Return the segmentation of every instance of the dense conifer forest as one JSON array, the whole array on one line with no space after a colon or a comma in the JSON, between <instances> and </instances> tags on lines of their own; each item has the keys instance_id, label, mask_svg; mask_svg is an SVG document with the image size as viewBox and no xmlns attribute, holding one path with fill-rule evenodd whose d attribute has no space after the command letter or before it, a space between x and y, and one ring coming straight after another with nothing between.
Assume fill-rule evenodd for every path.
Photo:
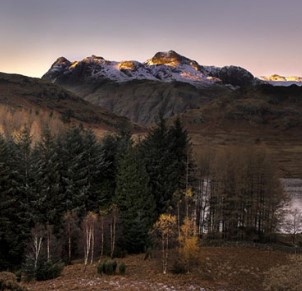
<instances>
[{"instance_id":1,"label":"dense conifer forest","mask_svg":"<svg viewBox=\"0 0 302 291\"><path fill-rule=\"evenodd\" d=\"M194 255L198 251L200 239L208 238L213 239L267 241L272 239L282 217L282 207L286 200L273 165L264 150L260 148L237 149L231 148L217 152L207 150L198 160L194 158L187 133L178 119L170 126L161 118L158 123L142 140L134 141L128 128L98 140L92 131L77 127L69 129L54 137L46 127L40 140L34 144L27 128L17 136L8 138L0 137L0 270L23 270L29 278L43 279L48 277L43 270L52 268L52 277L62 268L63 263L67 264L76 259L83 259L86 266L103 256L122 257L128 254L145 252L147 258L153 248L161 247L163 254L163 271L167 271L167 261L169 249L178 245L180 249L180 261L176 268L190 270Z\"/></svg>"}]
</instances>

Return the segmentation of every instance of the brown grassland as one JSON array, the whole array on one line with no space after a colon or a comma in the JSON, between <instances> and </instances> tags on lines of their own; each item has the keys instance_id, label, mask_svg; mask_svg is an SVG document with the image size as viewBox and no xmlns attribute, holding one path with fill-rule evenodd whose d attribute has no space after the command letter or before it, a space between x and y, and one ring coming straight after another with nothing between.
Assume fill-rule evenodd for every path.
<instances>
[{"instance_id":1,"label":"brown grassland","mask_svg":"<svg viewBox=\"0 0 302 291\"><path fill-rule=\"evenodd\" d=\"M169 272L164 276L161 271L161 260L160 253L154 254L153 258L149 260L144 260L144 254L128 256L122 259L117 259L118 263L123 262L127 265L126 274L122 276L117 274L112 276L97 274L96 267L96 263L85 268L81 262L75 262L71 265L66 267L60 277L52 280L41 282L34 282L22 284L30 290L100 290L177 290L253 290L257 291L264 290L263 283L266 273L271 268L280 265L288 264L288 254L280 251L267 250L248 247L202 247L199 254L199 265L195 267L190 273L178 275ZM169 267L171 269L176 253L171 252L170 256Z\"/></svg>"}]
</instances>

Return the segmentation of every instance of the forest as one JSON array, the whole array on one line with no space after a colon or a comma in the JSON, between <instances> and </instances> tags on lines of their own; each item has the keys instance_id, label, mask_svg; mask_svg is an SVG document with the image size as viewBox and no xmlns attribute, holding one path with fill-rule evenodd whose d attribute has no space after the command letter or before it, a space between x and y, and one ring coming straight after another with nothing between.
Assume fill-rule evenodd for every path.
<instances>
[{"instance_id":1,"label":"forest","mask_svg":"<svg viewBox=\"0 0 302 291\"><path fill-rule=\"evenodd\" d=\"M162 119L142 138L134 140L126 127L117 133L97 139L92 131L79 127L73 127L55 136L46 127L39 142L33 142L27 127L18 136L0 137L0 270L23 271L29 280L54 277L64 264L69 264L75 259L82 259L85 266L105 256L121 257L134 253L146 253L146 257L150 256L153 249L160 248L163 253L163 273L167 271L168 250L178 245L180 249L180 264L175 267L189 269L202 239L244 240L263 242L272 241L282 218L282 210L286 199L274 166L265 150L261 147L237 148L226 148L219 151L205 150L203 155L197 158L192 151L188 134L178 119L170 126Z\"/></svg>"}]
</instances>

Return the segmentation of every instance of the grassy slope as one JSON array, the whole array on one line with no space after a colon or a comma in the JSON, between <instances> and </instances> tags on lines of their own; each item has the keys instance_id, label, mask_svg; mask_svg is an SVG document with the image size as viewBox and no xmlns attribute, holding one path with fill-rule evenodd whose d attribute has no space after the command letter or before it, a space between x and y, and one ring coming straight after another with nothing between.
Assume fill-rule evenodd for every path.
<instances>
[{"instance_id":1,"label":"grassy slope","mask_svg":"<svg viewBox=\"0 0 302 291\"><path fill-rule=\"evenodd\" d=\"M0 73L0 132L7 132L17 131L25 124L31 127L32 134L39 134L43 125L48 124L53 131L75 124L83 124L84 127L92 128L97 134L101 135L109 131L114 131L127 122L126 118L120 117L88 102L78 97L74 94L63 89L46 81L23 76ZM140 126L133 126L136 131L140 130Z\"/></svg>"}]
</instances>

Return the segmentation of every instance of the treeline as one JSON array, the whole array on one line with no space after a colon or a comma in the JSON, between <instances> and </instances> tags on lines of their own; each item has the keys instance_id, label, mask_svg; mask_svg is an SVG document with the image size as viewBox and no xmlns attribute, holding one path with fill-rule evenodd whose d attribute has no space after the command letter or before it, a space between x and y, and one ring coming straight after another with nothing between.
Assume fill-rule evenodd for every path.
<instances>
[{"instance_id":1,"label":"treeline","mask_svg":"<svg viewBox=\"0 0 302 291\"><path fill-rule=\"evenodd\" d=\"M19 136L6 139L0 137L0 269L16 269L22 266L36 275L38 269L49 267L51 262L62 260L67 263L76 258L84 258L85 265L94 261L96 257L107 255L112 257L151 250L154 245L151 235L156 227L163 226L160 233L163 241L168 240L167 234L171 234L172 228L165 229L170 216L175 225L174 232L181 238L185 224L195 238L206 235L213 238L236 239L258 239L274 232L277 226L284 197L272 164L264 151L252 149L244 150L235 149L219 152L204 152L201 159L193 161L188 136L178 119L169 127L162 118L157 125L141 140L134 142L129 131L123 129L117 134L109 135L98 141L92 131L81 128L72 128L54 137L49 130L45 129L39 142L33 144L28 129L24 129ZM184 236L180 243L191 238Z\"/></svg>"},{"instance_id":2,"label":"treeline","mask_svg":"<svg viewBox=\"0 0 302 291\"><path fill-rule=\"evenodd\" d=\"M50 254L56 248L56 256L69 260L80 254L83 255L87 225L97 222L102 229L97 231L102 243L102 252L113 255L117 252L142 252L148 244L148 232L159 214L167 211L171 204L173 194L180 186L184 171L186 154L188 143L187 135L178 121L169 128L162 119L159 126L153 129L142 142L133 143L130 132L123 130L119 134L107 136L99 141L91 131L78 128L72 128L56 136L52 136L49 130L44 130L40 141L33 145L28 129L24 129L17 137L6 139L0 137L0 269L7 269L19 266L26 259L24 255L29 253L29 248L34 249L35 256L44 252L49 260ZM37 246L32 244L33 240L38 241L41 236L42 247L37 254Z\"/></svg>"},{"instance_id":3,"label":"treeline","mask_svg":"<svg viewBox=\"0 0 302 291\"><path fill-rule=\"evenodd\" d=\"M265 149L251 146L246 148L232 147L216 152L209 150L202 154L200 164L201 164L199 176L200 181L199 194L199 206L198 217L200 221L200 227L207 230L208 237L235 240L271 241L275 232L282 221L284 212L284 205L287 203L288 199L281 186L275 165L270 158Z\"/></svg>"}]
</instances>

